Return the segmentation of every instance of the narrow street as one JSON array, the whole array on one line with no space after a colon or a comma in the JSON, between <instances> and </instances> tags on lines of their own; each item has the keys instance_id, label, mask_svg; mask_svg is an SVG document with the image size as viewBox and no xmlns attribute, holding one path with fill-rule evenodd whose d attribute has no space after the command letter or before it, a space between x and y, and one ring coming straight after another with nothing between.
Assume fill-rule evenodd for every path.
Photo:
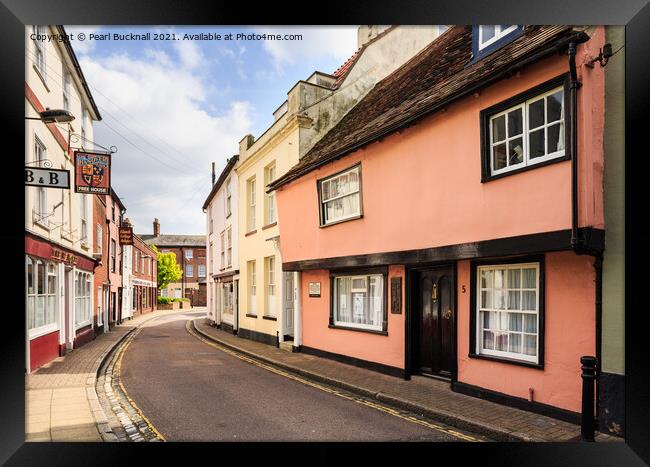
<instances>
[{"instance_id":1,"label":"narrow street","mask_svg":"<svg viewBox=\"0 0 650 467\"><path fill-rule=\"evenodd\" d=\"M128 394L152 425L169 441L462 441L467 440L453 434L454 430L435 423L438 429L407 419L408 414L396 415L309 386L243 361L234 356L201 342L186 331L186 321L204 316L204 311L193 311L154 319L143 327L127 348L121 366L121 380Z\"/></svg>"}]
</instances>

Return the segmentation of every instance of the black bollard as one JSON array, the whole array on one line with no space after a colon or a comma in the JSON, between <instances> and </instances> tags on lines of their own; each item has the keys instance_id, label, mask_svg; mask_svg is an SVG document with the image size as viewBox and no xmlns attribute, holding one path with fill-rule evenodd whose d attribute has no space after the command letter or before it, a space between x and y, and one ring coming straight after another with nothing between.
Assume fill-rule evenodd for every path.
<instances>
[{"instance_id":1,"label":"black bollard","mask_svg":"<svg viewBox=\"0 0 650 467\"><path fill-rule=\"evenodd\" d=\"M594 392L597 369L597 359L592 356L583 356L580 360L582 367L582 403L581 426L581 441L595 442L594 432L595 434L594 396Z\"/></svg>"}]
</instances>

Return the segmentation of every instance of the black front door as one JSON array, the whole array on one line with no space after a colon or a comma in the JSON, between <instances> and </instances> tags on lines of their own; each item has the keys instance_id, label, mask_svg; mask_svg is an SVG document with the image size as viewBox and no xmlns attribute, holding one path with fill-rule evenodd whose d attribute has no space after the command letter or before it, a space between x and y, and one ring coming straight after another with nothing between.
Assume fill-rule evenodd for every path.
<instances>
[{"instance_id":1,"label":"black front door","mask_svg":"<svg viewBox=\"0 0 650 467\"><path fill-rule=\"evenodd\" d=\"M413 337L414 371L426 374L450 377L453 363L453 332L454 306L452 292L452 267L446 266L414 272L414 278L415 292L413 298L414 324Z\"/></svg>"}]
</instances>

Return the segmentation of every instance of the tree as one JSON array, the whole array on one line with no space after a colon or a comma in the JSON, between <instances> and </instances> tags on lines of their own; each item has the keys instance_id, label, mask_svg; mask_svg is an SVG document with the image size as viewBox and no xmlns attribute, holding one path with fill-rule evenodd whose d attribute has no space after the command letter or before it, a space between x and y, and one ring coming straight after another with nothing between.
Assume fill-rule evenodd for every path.
<instances>
[{"instance_id":1,"label":"tree","mask_svg":"<svg viewBox=\"0 0 650 467\"><path fill-rule=\"evenodd\" d=\"M167 253L160 253L156 247L152 246L153 250L157 253L157 259L158 271L157 282L159 291L166 288L169 283L179 281L182 277L183 271L176 261L176 256L173 252Z\"/></svg>"}]
</instances>

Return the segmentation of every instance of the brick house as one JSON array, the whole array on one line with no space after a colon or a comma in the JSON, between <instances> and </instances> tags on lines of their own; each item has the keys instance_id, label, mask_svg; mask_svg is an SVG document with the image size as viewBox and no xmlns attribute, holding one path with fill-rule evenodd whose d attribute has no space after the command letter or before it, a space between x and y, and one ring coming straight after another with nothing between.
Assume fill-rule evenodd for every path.
<instances>
[{"instance_id":1,"label":"brick house","mask_svg":"<svg viewBox=\"0 0 650 467\"><path fill-rule=\"evenodd\" d=\"M206 279L206 236L202 235L160 234L160 224L157 218L153 220L153 234L137 234L146 245L155 245L161 254L172 252L176 255L176 259L183 272L183 276L179 282L169 284L164 290L160 291L160 296L178 298L184 297L190 299L192 306L207 306Z\"/></svg>"},{"instance_id":2,"label":"brick house","mask_svg":"<svg viewBox=\"0 0 650 467\"><path fill-rule=\"evenodd\" d=\"M123 307L128 308L124 313L125 317L132 317L157 310L157 255L155 251L136 234L133 234L133 245L125 247L124 262L129 261L127 267L129 271L128 278L128 286L125 282L125 289L124 294L132 298L126 306L126 300L123 301ZM125 225L130 225L129 220L125 220Z\"/></svg>"}]
</instances>

